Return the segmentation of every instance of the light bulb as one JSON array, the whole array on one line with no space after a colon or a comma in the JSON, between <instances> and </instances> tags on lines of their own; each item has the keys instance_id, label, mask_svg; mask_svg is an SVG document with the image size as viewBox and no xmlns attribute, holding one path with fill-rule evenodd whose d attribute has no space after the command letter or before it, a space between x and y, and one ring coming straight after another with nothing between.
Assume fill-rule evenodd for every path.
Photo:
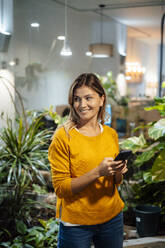
<instances>
[{"instance_id":1,"label":"light bulb","mask_svg":"<svg viewBox=\"0 0 165 248\"><path fill-rule=\"evenodd\" d=\"M62 49L60 54L63 56L71 56L72 54L72 52L69 46L67 41L65 39L64 41L64 45Z\"/></svg>"},{"instance_id":2,"label":"light bulb","mask_svg":"<svg viewBox=\"0 0 165 248\"><path fill-rule=\"evenodd\" d=\"M88 51L86 52L86 56L92 56L92 52Z\"/></svg>"},{"instance_id":3,"label":"light bulb","mask_svg":"<svg viewBox=\"0 0 165 248\"><path fill-rule=\"evenodd\" d=\"M30 26L35 28L40 26L40 24L36 22L34 23L29 24L32 25Z\"/></svg>"},{"instance_id":4,"label":"light bulb","mask_svg":"<svg viewBox=\"0 0 165 248\"><path fill-rule=\"evenodd\" d=\"M57 37L58 40L65 40L65 36L60 35L60 36Z\"/></svg>"}]
</instances>

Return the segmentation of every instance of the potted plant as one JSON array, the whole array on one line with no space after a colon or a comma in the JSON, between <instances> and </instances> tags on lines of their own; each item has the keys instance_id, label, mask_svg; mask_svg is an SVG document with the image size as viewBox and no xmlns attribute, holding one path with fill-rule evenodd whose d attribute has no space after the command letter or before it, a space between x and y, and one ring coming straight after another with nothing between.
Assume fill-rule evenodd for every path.
<instances>
[{"instance_id":1,"label":"potted plant","mask_svg":"<svg viewBox=\"0 0 165 248\"><path fill-rule=\"evenodd\" d=\"M31 193L30 191L35 178L37 178L43 185L45 182L40 170L49 170L49 167L47 157L47 147L46 145L50 139L52 132L49 130L39 130L42 124L40 121L40 117L33 115L32 116L30 112L27 117L28 121L28 126L25 125L22 118L20 117L17 118L15 123L8 119L7 122L7 127L3 129L0 135L0 181L1 185L0 190L1 192L0 197L1 223L6 229L10 229L13 233L16 232L16 227L20 221L28 224L31 220L30 211L30 207L35 206L31 200Z\"/></svg>"},{"instance_id":2,"label":"potted plant","mask_svg":"<svg viewBox=\"0 0 165 248\"><path fill-rule=\"evenodd\" d=\"M131 186L131 197L128 195L126 200L134 206L139 205L151 205L158 206L161 210L161 224L165 223L165 197L163 188L165 187L165 174L164 170L165 152L165 97L161 98L155 98L155 103L153 106L145 108L146 112L154 109L158 110L161 116L160 120L153 122L137 127L134 131L138 129L147 129L148 138L144 138L143 132L139 137L134 136L124 140L120 143L121 149L131 149L134 154L134 160L133 164L136 173L133 174L134 183ZM128 167L133 166L128 163Z\"/></svg>"}]
</instances>

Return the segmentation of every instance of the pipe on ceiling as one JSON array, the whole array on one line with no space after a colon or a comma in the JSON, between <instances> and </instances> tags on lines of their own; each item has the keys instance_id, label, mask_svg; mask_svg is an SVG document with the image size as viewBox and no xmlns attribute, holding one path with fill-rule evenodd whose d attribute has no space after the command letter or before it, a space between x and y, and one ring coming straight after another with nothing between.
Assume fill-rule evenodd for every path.
<instances>
[{"instance_id":1,"label":"pipe on ceiling","mask_svg":"<svg viewBox=\"0 0 165 248\"><path fill-rule=\"evenodd\" d=\"M164 28L164 24L165 14L163 14L161 21L161 37L160 52L160 69L159 84L159 97L161 97L162 93L162 76L163 60L163 40Z\"/></svg>"}]
</instances>

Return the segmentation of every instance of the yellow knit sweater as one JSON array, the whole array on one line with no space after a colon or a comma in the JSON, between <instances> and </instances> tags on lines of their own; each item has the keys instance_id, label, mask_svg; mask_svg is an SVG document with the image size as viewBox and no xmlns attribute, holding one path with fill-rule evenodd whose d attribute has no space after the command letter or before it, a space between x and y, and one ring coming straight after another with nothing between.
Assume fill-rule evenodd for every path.
<instances>
[{"instance_id":1,"label":"yellow knit sweater","mask_svg":"<svg viewBox=\"0 0 165 248\"><path fill-rule=\"evenodd\" d=\"M57 196L56 217L60 217L62 221L74 224L89 225L104 223L117 215L121 211L124 206L124 204L120 197L116 186L113 181L113 177L101 177L92 183L79 193L73 195L71 188L71 182L72 178L78 177L86 173L99 165L105 157L114 157L119 153L118 139L116 131L105 125L103 127L103 132L96 136L89 137L80 133L75 129L69 130L69 137L66 133L63 127L57 130L50 145L48 157L51 165L52 178L52 182ZM60 214L60 207L61 209L61 217Z\"/></svg>"}]
</instances>

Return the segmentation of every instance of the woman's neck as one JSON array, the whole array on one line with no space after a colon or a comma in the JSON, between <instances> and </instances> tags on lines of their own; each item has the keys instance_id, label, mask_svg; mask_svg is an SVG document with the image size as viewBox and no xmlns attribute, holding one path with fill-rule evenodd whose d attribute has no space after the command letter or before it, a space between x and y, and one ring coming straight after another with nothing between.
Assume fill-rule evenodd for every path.
<instances>
[{"instance_id":1,"label":"woman's neck","mask_svg":"<svg viewBox=\"0 0 165 248\"><path fill-rule=\"evenodd\" d=\"M84 124L79 125L77 128L79 131L81 133L87 136L96 136L100 134L101 132L100 126L98 122L99 121L94 121L96 122L88 122Z\"/></svg>"}]
</instances>

